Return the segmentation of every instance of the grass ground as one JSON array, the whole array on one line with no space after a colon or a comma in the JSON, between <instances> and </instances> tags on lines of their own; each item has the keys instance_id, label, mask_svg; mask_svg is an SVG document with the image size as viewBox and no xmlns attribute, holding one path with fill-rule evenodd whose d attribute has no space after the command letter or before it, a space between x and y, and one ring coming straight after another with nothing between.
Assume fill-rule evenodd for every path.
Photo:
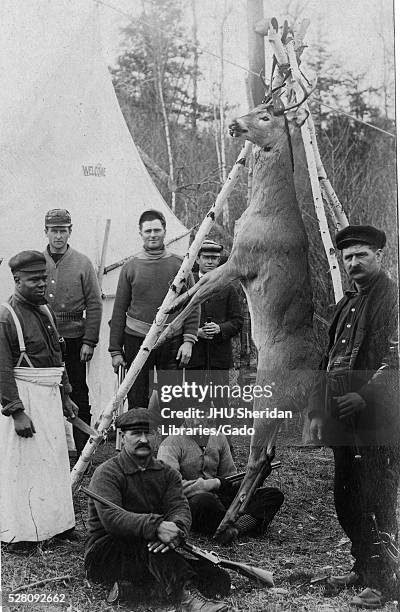
<instances>
[{"instance_id":1,"label":"grass ground","mask_svg":"<svg viewBox=\"0 0 400 612\"><path fill-rule=\"evenodd\" d=\"M310 580L349 569L351 563L349 545L335 518L332 495L332 480L333 464L330 450L324 449L305 449L287 445L280 447L276 459L282 460L283 468L272 473L267 483L278 487L285 493L285 503L264 537L241 539L230 548L219 547L203 538L193 538L194 542L205 548L212 549L225 556L271 570L274 574L275 589L262 589L241 576L232 573L232 595L226 599L235 611L262 612L298 612L343 612L350 610L349 604L353 591L348 591L331 598L323 597L323 582L310 584ZM79 491L75 500L78 540L73 542L53 542L34 553L26 556L11 554L2 548L2 574L3 590L11 590L43 579L70 576L66 581L52 582L20 593L43 593L53 596L57 593L64 593L66 603L61 608L70 612L156 611L173 610L173 606L161 600L153 592L145 601L111 606L105 602L107 588L91 584L86 580L83 569L83 551L86 532L86 497ZM49 603L20 603L7 606L3 600L3 610L45 612L60 611L60 605ZM244 469L248 450L244 439L233 439L238 467ZM115 452L113 442L107 442L95 453L94 466ZM398 610L397 602L387 602L383 610L387 612ZM88 485L90 478L86 476L83 484Z\"/></svg>"}]
</instances>

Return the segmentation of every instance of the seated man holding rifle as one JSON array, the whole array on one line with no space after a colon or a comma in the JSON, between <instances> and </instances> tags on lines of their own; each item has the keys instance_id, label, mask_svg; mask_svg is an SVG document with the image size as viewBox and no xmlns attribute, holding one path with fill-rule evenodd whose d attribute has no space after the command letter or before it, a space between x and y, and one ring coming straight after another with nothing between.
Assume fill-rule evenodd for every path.
<instances>
[{"instance_id":1,"label":"seated man holding rifle","mask_svg":"<svg viewBox=\"0 0 400 612\"><path fill-rule=\"evenodd\" d=\"M238 474L226 437L222 434L208 436L184 435L171 435L164 439L159 448L157 458L180 472L183 480L183 490L188 500L192 516L192 526L193 530L210 535L214 534L238 490L243 475ZM254 498L250 500L246 513L239 517L234 528L227 531L224 537L224 543L229 543L242 534L258 532L264 532L283 503L284 495L277 487L261 487L255 491ZM185 427L192 430L200 427L202 419L191 418L185 420ZM211 428L213 423L208 420L206 425Z\"/></svg>"},{"instance_id":2,"label":"seated man holding rifle","mask_svg":"<svg viewBox=\"0 0 400 612\"><path fill-rule=\"evenodd\" d=\"M124 432L124 446L121 453L100 465L95 471L90 484L90 491L113 503L114 508L90 498L88 523L89 533L85 554L85 568L89 579L114 583L108 597L108 602L113 603L120 599L129 599L133 594L134 583L141 586L146 579L152 580L169 596L175 599L181 598L180 609L184 612L222 612L228 609L226 603L209 601L196 590L197 576L192 566L185 557L174 550L183 543L191 524L188 502L183 494L180 475L174 469L153 458L152 454L155 436L151 430L149 412L143 408L137 408L118 417L116 425Z\"/></svg>"}]
</instances>

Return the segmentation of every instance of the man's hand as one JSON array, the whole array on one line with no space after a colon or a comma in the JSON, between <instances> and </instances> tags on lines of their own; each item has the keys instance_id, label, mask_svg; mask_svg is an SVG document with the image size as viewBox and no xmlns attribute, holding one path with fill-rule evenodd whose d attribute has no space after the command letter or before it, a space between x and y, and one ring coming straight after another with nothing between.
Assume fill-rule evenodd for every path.
<instances>
[{"instance_id":1,"label":"man's hand","mask_svg":"<svg viewBox=\"0 0 400 612\"><path fill-rule=\"evenodd\" d=\"M79 409L79 408L71 399L69 395L64 395L63 400L63 412L65 417L74 419L73 418L78 415Z\"/></svg>"},{"instance_id":2,"label":"man's hand","mask_svg":"<svg viewBox=\"0 0 400 612\"><path fill-rule=\"evenodd\" d=\"M350 392L342 396L335 397L339 411L339 419L343 419L354 416L364 410L366 406L365 400L358 394L354 392Z\"/></svg>"},{"instance_id":3,"label":"man's hand","mask_svg":"<svg viewBox=\"0 0 400 612\"><path fill-rule=\"evenodd\" d=\"M170 546L162 543L158 540L150 542L149 542L147 546L149 551L154 553L158 553L159 552L164 553L170 550L171 550Z\"/></svg>"},{"instance_id":4,"label":"man's hand","mask_svg":"<svg viewBox=\"0 0 400 612\"><path fill-rule=\"evenodd\" d=\"M119 367L122 366L126 367L126 362L121 354L117 354L112 357L112 366L114 370L115 373L118 373Z\"/></svg>"},{"instance_id":5,"label":"man's hand","mask_svg":"<svg viewBox=\"0 0 400 612\"><path fill-rule=\"evenodd\" d=\"M203 329L205 328L199 328L198 331L198 338L205 340L210 340L214 337L213 336L211 333L209 334Z\"/></svg>"},{"instance_id":6,"label":"man's hand","mask_svg":"<svg viewBox=\"0 0 400 612\"><path fill-rule=\"evenodd\" d=\"M189 498L199 493L208 492L219 489L220 485L220 481L218 478L214 478L208 479L199 478L195 480L190 480L183 482L183 491L186 497Z\"/></svg>"},{"instance_id":7,"label":"man's hand","mask_svg":"<svg viewBox=\"0 0 400 612\"><path fill-rule=\"evenodd\" d=\"M32 421L28 415L26 414L24 410L21 410L11 415L14 421L14 427L16 432L18 436L25 437L32 437L36 431Z\"/></svg>"},{"instance_id":8,"label":"man's hand","mask_svg":"<svg viewBox=\"0 0 400 612\"><path fill-rule=\"evenodd\" d=\"M157 534L158 540L148 544L148 549L152 552L160 552L164 553L171 549L176 548L180 543L184 535L182 531L174 522L168 521L162 521L157 529Z\"/></svg>"},{"instance_id":9,"label":"man's hand","mask_svg":"<svg viewBox=\"0 0 400 612\"><path fill-rule=\"evenodd\" d=\"M323 420L321 417L317 416L312 418L310 425L310 431L311 437L314 442L321 442L322 440L322 432Z\"/></svg>"},{"instance_id":10,"label":"man's hand","mask_svg":"<svg viewBox=\"0 0 400 612\"><path fill-rule=\"evenodd\" d=\"M80 352L80 361L82 362L86 362L90 361L93 355L94 349L94 347L87 344L83 343Z\"/></svg>"},{"instance_id":11,"label":"man's hand","mask_svg":"<svg viewBox=\"0 0 400 612\"><path fill-rule=\"evenodd\" d=\"M215 335L220 333L220 326L214 322L208 322L203 326L203 330L212 337Z\"/></svg>"},{"instance_id":12,"label":"man's hand","mask_svg":"<svg viewBox=\"0 0 400 612\"><path fill-rule=\"evenodd\" d=\"M193 346L191 342L186 341L182 343L182 344L179 348L177 353L176 360L180 360L179 365L183 367L184 366L188 365L189 362L192 354L192 348Z\"/></svg>"}]
</instances>

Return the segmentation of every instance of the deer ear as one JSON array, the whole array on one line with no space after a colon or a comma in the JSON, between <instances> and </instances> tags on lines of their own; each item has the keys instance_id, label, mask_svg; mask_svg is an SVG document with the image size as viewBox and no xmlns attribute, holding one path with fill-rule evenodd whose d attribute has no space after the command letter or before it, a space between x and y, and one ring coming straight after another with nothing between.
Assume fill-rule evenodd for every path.
<instances>
[{"instance_id":1,"label":"deer ear","mask_svg":"<svg viewBox=\"0 0 400 612\"><path fill-rule=\"evenodd\" d=\"M285 113L287 120L289 123L298 127L301 127L307 119L309 114L305 109L300 107L300 108L295 109L291 110L286 113Z\"/></svg>"}]
</instances>

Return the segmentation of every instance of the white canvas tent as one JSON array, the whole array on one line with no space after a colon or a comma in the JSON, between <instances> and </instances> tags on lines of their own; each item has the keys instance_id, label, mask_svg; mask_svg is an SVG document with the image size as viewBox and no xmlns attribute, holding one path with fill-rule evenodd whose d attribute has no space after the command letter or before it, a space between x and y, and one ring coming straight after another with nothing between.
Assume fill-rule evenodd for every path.
<instances>
[{"instance_id":1,"label":"white canvas tent","mask_svg":"<svg viewBox=\"0 0 400 612\"><path fill-rule=\"evenodd\" d=\"M46 244L43 228L45 212L50 208L65 207L71 212L73 224L71 246L87 254L97 268L99 264L107 217L111 220L106 266L139 250L138 217L143 210L150 207L162 210L167 219L167 239L185 235L185 228L172 213L155 187L142 162L121 113L101 49L96 5L90 1L72 0L2 0L0 7L0 68L1 72L0 111L2 129L0 137L0 214L1 224L0 257L4 259L0 267L0 301L6 299L14 286L7 261L16 252L28 248L43 250ZM89 378L92 408L96 416L115 391L115 382L107 349L108 339L108 323L112 308L112 299L105 299L100 342L90 367ZM103 293L114 294L120 268L103 277ZM187 250L188 236L186 231L186 236L173 244L173 251L183 254Z\"/></svg>"}]
</instances>

